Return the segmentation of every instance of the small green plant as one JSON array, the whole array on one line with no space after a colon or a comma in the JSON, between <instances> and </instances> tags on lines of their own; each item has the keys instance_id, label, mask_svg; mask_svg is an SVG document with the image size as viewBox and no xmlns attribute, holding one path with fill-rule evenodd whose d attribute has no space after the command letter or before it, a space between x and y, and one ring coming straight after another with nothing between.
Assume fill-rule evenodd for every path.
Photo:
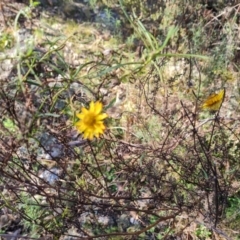
<instances>
[{"instance_id":1,"label":"small green plant","mask_svg":"<svg viewBox=\"0 0 240 240\"><path fill-rule=\"evenodd\" d=\"M35 202L34 201L27 198L27 196L24 196L23 198L24 200L22 204L18 206L20 207L20 209L23 213L25 217L26 218L23 218L22 222L25 228L25 229L29 231L32 237L39 237L41 232L40 222L41 216L42 218L43 211L39 205Z\"/></svg>"},{"instance_id":2,"label":"small green plant","mask_svg":"<svg viewBox=\"0 0 240 240\"><path fill-rule=\"evenodd\" d=\"M97 0L89 0L89 5L93 8L95 8L97 4Z\"/></svg>"},{"instance_id":3,"label":"small green plant","mask_svg":"<svg viewBox=\"0 0 240 240\"><path fill-rule=\"evenodd\" d=\"M42 234L44 230L52 231L56 231L57 228L60 229L64 228L63 227L63 223L62 218L66 217L70 217L69 216L68 208L65 208L60 214L60 210L57 214L54 215L51 209L42 203L45 201L41 196L37 195L33 197L27 194L23 193L21 196L22 203L18 205L22 217L22 221L21 221L26 231L30 232L31 237L39 237L41 233Z\"/></svg>"},{"instance_id":4,"label":"small green plant","mask_svg":"<svg viewBox=\"0 0 240 240\"><path fill-rule=\"evenodd\" d=\"M0 51L4 51L5 49L9 49L13 47L15 40L15 39L12 33L7 31L2 31L4 32L0 33Z\"/></svg>"},{"instance_id":5,"label":"small green plant","mask_svg":"<svg viewBox=\"0 0 240 240\"><path fill-rule=\"evenodd\" d=\"M8 131L12 132L12 133L16 131L17 129L16 125L15 124L10 118L5 118L7 119L3 120L3 125L7 130L8 128Z\"/></svg>"},{"instance_id":6,"label":"small green plant","mask_svg":"<svg viewBox=\"0 0 240 240\"><path fill-rule=\"evenodd\" d=\"M228 197L228 208L227 206L225 213L226 211L227 225L233 229L239 230L240 218L240 200L239 196Z\"/></svg>"},{"instance_id":7,"label":"small green plant","mask_svg":"<svg viewBox=\"0 0 240 240\"><path fill-rule=\"evenodd\" d=\"M210 237L211 236L211 232L203 225L200 225L196 230L196 236L200 239L205 239Z\"/></svg>"},{"instance_id":8,"label":"small green plant","mask_svg":"<svg viewBox=\"0 0 240 240\"><path fill-rule=\"evenodd\" d=\"M229 206L226 209L226 214L227 218L233 217L234 216L238 216L240 220L240 215L238 215L240 212L240 198L236 196L234 196L229 198L228 197L228 202Z\"/></svg>"}]
</instances>

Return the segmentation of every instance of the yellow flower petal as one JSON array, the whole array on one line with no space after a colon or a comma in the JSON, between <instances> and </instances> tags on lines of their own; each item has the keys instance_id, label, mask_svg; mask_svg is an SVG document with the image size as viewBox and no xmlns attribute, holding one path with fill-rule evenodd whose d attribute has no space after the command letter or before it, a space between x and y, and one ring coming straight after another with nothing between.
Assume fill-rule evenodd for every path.
<instances>
[{"instance_id":1,"label":"yellow flower petal","mask_svg":"<svg viewBox=\"0 0 240 240\"><path fill-rule=\"evenodd\" d=\"M98 101L97 103L96 101L95 108L95 112L96 114L100 114L102 110L102 103Z\"/></svg>"},{"instance_id":2,"label":"yellow flower petal","mask_svg":"<svg viewBox=\"0 0 240 240\"><path fill-rule=\"evenodd\" d=\"M90 102L90 107L89 111L91 112L95 112L95 105L93 101Z\"/></svg>"},{"instance_id":3,"label":"yellow flower petal","mask_svg":"<svg viewBox=\"0 0 240 240\"><path fill-rule=\"evenodd\" d=\"M220 107L224 98L225 93L225 89L223 89L218 92L218 93L210 95L204 102L202 105L202 108L205 109L210 110L217 111Z\"/></svg>"},{"instance_id":4,"label":"yellow flower petal","mask_svg":"<svg viewBox=\"0 0 240 240\"><path fill-rule=\"evenodd\" d=\"M108 117L109 116L105 113L101 114L100 113L97 117L97 120L100 121Z\"/></svg>"}]
</instances>

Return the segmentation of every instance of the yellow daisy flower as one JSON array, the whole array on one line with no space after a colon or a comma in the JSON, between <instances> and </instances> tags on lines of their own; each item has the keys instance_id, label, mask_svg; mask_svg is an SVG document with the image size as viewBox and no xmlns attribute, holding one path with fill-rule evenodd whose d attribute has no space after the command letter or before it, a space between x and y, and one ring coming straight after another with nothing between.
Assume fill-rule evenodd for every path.
<instances>
[{"instance_id":1,"label":"yellow daisy flower","mask_svg":"<svg viewBox=\"0 0 240 240\"><path fill-rule=\"evenodd\" d=\"M202 105L202 109L206 109L208 110L215 111L219 110L220 107L224 98L225 93L225 89L220 90L218 93L216 93L211 95L204 101Z\"/></svg>"},{"instance_id":2,"label":"yellow daisy flower","mask_svg":"<svg viewBox=\"0 0 240 240\"><path fill-rule=\"evenodd\" d=\"M95 104L93 101L90 103L90 107L89 110L83 107L80 113L76 114L76 116L80 119L75 125L77 129L80 133L83 133L83 138L86 139L92 140L94 136L98 138L100 134L103 134L105 127L103 120L109 116L105 113L101 113L102 111L102 103L98 101Z\"/></svg>"}]
</instances>

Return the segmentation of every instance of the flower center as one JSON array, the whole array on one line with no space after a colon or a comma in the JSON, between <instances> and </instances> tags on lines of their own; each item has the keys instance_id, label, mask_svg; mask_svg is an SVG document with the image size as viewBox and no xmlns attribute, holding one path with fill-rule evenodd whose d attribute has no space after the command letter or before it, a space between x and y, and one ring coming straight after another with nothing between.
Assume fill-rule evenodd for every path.
<instances>
[{"instance_id":1,"label":"flower center","mask_svg":"<svg viewBox=\"0 0 240 240\"><path fill-rule=\"evenodd\" d=\"M85 124L89 126L94 126L96 122L96 117L94 113L90 113L86 115L84 119Z\"/></svg>"}]
</instances>

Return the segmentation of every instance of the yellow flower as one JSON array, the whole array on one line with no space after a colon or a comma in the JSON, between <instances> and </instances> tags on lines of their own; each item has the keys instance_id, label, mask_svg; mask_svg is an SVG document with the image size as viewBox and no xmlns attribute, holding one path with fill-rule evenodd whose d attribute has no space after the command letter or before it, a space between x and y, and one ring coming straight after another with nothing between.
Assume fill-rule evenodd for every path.
<instances>
[{"instance_id":1,"label":"yellow flower","mask_svg":"<svg viewBox=\"0 0 240 240\"><path fill-rule=\"evenodd\" d=\"M98 101L95 104L93 101L90 103L90 107L89 110L83 107L80 113L76 114L76 116L80 119L75 125L78 131L83 134L84 139L87 139L92 140L94 136L98 138L100 134L103 134L105 127L103 120L109 116L105 113L101 113L102 111L102 103Z\"/></svg>"},{"instance_id":2,"label":"yellow flower","mask_svg":"<svg viewBox=\"0 0 240 240\"><path fill-rule=\"evenodd\" d=\"M224 98L225 93L225 89L220 90L218 93L216 93L211 95L206 99L202 105L202 109L206 109L208 110L215 111L219 110L220 107Z\"/></svg>"}]
</instances>

